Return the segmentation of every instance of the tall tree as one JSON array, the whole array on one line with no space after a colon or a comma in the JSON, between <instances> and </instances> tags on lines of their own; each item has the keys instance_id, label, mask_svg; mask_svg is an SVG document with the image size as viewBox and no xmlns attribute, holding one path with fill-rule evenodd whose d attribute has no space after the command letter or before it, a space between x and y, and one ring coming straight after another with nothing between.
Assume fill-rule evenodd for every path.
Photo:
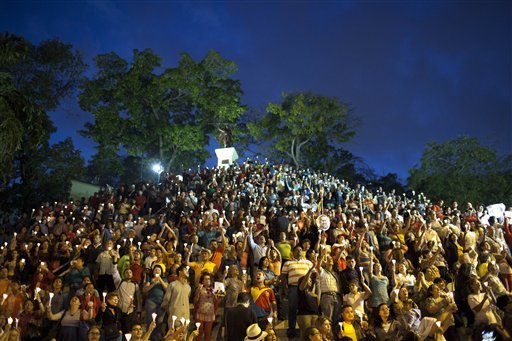
<instances>
[{"instance_id":1,"label":"tall tree","mask_svg":"<svg viewBox=\"0 0 512 341\"><path fill-rule=\"evenodd\" d=\"M95 76L85 81L79 98L81 107L95 116L95 122L86 126L83 134L93 139L103 148L113 148L117 153L123 148L130 155L162 162L166 170L183 163L189 165L204 161L207 156L205 148L209 139L208 134L217 134L219 127L234 125L245 109L239 102L239 98L242 94L239 81L230 78L237 70L235 63L222 58L217 52L211 50L199 64L187 54L182 54L178 67L161 70L161 58L149 49L141 51L134 50L133 61L129 63L114 53L99 55L95 60L97 71Z\"/></svg>"},{"instance_id":2,"label":"tall tree","mask_svg":"<svg viewBox=\"0 0 512 341\"><path fill-rule=\"evenodd\" d=\"M480 145L479 139L468 137L460 137L441 143L429 143L421 158L420 165L412 168L409 172L410 176L408 180L410 188L419 192L424 192L428 197L450 201L454 200L461 202L484 203L488 204L505 201L512 204L512 168L511 157L500 159L494 149Z\"/></svg>"},{"instance_id":3,"label":"tall tree","mask_svg":"<svg viewBox=\"0 0 512 341\"><path fill-rule=\"evenodd\" d=\"M21 183L15 182L8 188L6 196L12 197L14 205L25 208L32 207L39 204L44 201L64 200L68 197L70 192L72 179L81 179L84 174L84 161L79 151L75 149L72 140L69 138L58 143L51 145L45 142L38 146L32 156L23 161L26 168L31 170L25 176L25 181Z\"/></svg>"},{"instance_id":4,"label":"tall tree","mask_svg":"<svg viewBox=\"0 0 512 341\"><path fill-rule=\"evenodd\" d=\"M80 81L81 75L86 67L79 53L73 50L71 45L63 43L56 39L44 41L38 45L34 45L21 37L6 33L0 35L0 188L5 189L15 178L16 182L26 183L31 178L33 169L27 166L28 160L49 140L50 134L56 130L47 113L56 109L63 98L72 93Z\"/></svg>"},{"instance_id":5,"label":"tall tree","mask_svg":"<svg viewBox=\"0 0 512 341\"><path fill-rule=\"evenodd\" d=\"M283 103L269 103L266 110L267 112L260 121L247 124L251 135L258 141L263 141L270 146L270 153L282 155L297 167L315 165L315 158L327 158L330 152L340 150L340 144L347 141L354 136L354 132L349 128L349 113L348 106L336 98L322 96L310 93L297 93L295 94L283 94ZM316 153L306 152L314 149Z\"/></svg>"}]
</instances>

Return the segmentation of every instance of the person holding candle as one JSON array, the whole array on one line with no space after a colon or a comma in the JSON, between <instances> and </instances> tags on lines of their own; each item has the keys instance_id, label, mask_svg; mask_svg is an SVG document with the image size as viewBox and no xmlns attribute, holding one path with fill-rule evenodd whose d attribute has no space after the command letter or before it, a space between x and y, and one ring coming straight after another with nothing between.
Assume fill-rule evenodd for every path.
<instances>
[{"instance_id":1,"label":"person holding candle","mask_svg":"<svg viewBox=\"0 0 512 341\"><path fill-rule=\"evenodd\" d=\"M44 306L42 306L42 310L34 310L34 302L31 300L26 300L24 304L23 310L19 317L19 322L17 327L19 326L21 333L21 337L23 340L32 341L40 340L42 336L42 332L41 328L42 324L42 318L44 310Z\"/></svg>"},{"instance_id":2,"label":"person holding candle","mask_svg":"<svg viewBox=\"0 0 512 341\"><path fill-rule=\"evenodd\" d=\"M190 319L190 309L189 300L191 293L191 288L188 282L189 277L189 273L185 265L180 265L177 269L177 274L178 278L167 286L161 305L162 308L167 312L168 318L167 322L168 328L172 328L173 321L172 320L172 316L180 316Z\"/></svg>"},{"instance_id":3,"label":"person holding candle","mask_svg":"<svg viewBox=\"0 0 512 341\"><path fill-rule=\"evenodd\" d=\"M342 292L342 294L347 294L350 292L349 287L349 283L362 280L363 275L362 272L363 269L358 271L356 268L356 261L352 255L346 255L346 268L339 274Z\"/></svg>"},{"instance_id":4,"label":"person holding candle","mask_svg":"<svg viewBox=\"0 0 512 341\"><path fill-rule=\"evenodd\" d=\"M122 341L121 320L121 311L118 306L119 298L117 294L113 292L107 294L105 300L102 304L101 308L95 318L96 323L101 323L104 337L106 341Z\"/></svg>"},{"instance_id":5,"label":"person holding candle","mask_svg":"<svg viewBox=\"0 0 512 341\"><path fill-rule=\"evenodd\" d=\"M322 249L321 254L321 258L319 266L319 282L321 294L320 305L321 314L332 320L337 314L337 310L339 307L340 301L339 293L341 289L341 283L339 277L338 272L333 269L334 265L334 261L331 255L327 254L327 249Z\"/></svg>"},{"instance_id":6,"label":"person holding candle","mask_svg":"<svg viewBox=\"0 0 512 341\"><path fill-rule=\"evenodd\" d=\"M144 333L143 327L141 324L137 323L133 324L130 331L131 335L131 340L129 341L149 341L151 335L153 331L156 326L156 322L151 322L146 332Z\"/></svg>"},{"instance_id":7,"label":"person holding candle","mask_svg":"<svg viewBox=\"0 0 512 341\"><path fill-rule=\"evenodd\" d=\"M211 341L211 334L213 323L215 320L215 316L217 305L217 298L213 291L213 284L211 275L207 272L203 272L200 277L198 285L194 295L195 317L196 321L201 323L199 334L199 340Z\"/></svg>"},{"instance_id":8,"label":"person holding candle","mask_svg":"<svg viewBox=\"0 0 512 341\"><path fill-rule=\"evenodd\" d=\"M189 262L190 257L191 253L191 249L189 249L186 255L184 264L190 266L194 271L195 275L195 279L194 283L197 285L203 272L215 273L217 269L214 263L210 261L211 255L211 251L206 248L202 248L200 254L200 258L199 262Z\"/></svg>"},{"instance_id":9,"label":"person holding candle","mask_svg":"<svg viewBox=\"0 0 512 341\"><path fill-rule=\"evenodd\" d=\"M145 284L143 288L143 292L145 296L145 318L147 327L149 327L149 324L153 321L152 314L155 313L159 316L162 316L163 310L161 307L168 284L166 280L162 276L163 272L161 266L157 264L158 265L153 266L152 276L148 276ZM158 333L160 328L156 328L154 333ZM157 326L163 321L158 321ZM158 335L153 335L154 338Z\"/></svg>"},{"instance_id":10,"label":"person holding candle","mask_svg":"<svg viewBox=\"0 0 512 341\"><path fill-rule=\"evenodd\" d=\"M382 271L382 267L380 263L375 263L373 266L374 271L371 273L370 284L370 288L372 293L369 304L371 308L377 308L380 304L389 302L388 286L389 284L389 279L383 275Z\"/></svg>"},{"instance_id":11,"label":"person holding candle","mask_svg":"<svg viewBox=\"0 0 512 341\"><path fill-rule=\"evenodd\" d=\"M116 288L114 282L114 274L116 265L120 257L118 252L113 248L113 244L114 244L112 240L108 240L105 245L104 251L99 254L96 260L99 269L98 274L97 287L98 291L103 292L105 289L109 292L113 292Z\"/></svg>"},{"instance_id":12,"label":"person holding candle","mask_svg":"<svg viewBox=\"0 0 512 341\"><path fill-rule=\"evenodd\" d=\"M275 319L277 319L277 306L275 294L272 288L265 284L265 274L263 270L258 270L255 277L254 281L254 285L250 288L251 295L254 303L253 308L256 313L260 327L266 326L267 318L268 316L272 316Z\"/></svg>"},{"instance_id":13,"label":"person holding candle","mask_svg":"<svg viewBox=\"0 0 512 341\"><path fill-rule=\"evenodd\" d=\"M362 321L365 314L365 301L371 297L372 292L370 288L366 284L363 280L362 284L364 292L359 291L359 285L357 281L353 281L349 284L350 292L343 296L343 303L350 305L353 307L354 312L360 321Z\"/></svg>"},{"instance_id":14,"label":"person holding candle","mask_svg":"<svg viewBox=\"0 0 512 341\"><path fill-rule=\"evenodd\" d=\"M124 276L123 280L118 287L117 291L119 298L119 303L118 305L121 310L122 314L122 327L123 333L128 332L131 328L132 324L135 323L138 314L142 313L142 299L138 284L133 282L132 281L132 273L131 269L127 268L124 272Z\"/></svg>"},{"instance_id":15,"label":"person holding candle","mask_svg":"<svg viewBox=\"0 0 512 341\"><path fill-rule=\"evenodd\" d=\"M100 300L99 295L95 289L93 284L90 282L88 282L83 290L82 294L78 296L81 299L82 309L85 309L88 313L91 319L95 318L101 306L102 301Z\"/></svg>"},{"instance_id":16,"label":"person holding candle","mask_svg":"<svg viewBox=\"0 0 512 341\"><path fill-rule=\"evenodd\" d=\"M337 334L339 338L343 338L348 337L353 341L357 341L364 340L366 332L368 328L368 324L366 321L360 322L356 320L356 316L352 306L346 304L341 307L341 320L335 328L339 330Z\"/></svg>"}]
</instances>

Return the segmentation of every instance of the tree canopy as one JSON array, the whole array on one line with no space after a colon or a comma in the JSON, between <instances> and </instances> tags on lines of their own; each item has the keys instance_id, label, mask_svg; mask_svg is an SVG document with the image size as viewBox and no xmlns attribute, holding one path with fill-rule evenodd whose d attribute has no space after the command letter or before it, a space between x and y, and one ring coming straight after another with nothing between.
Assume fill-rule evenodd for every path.
<instances>
[{"instance_id":1,"label":"tree canopy","mask_svg":"<svg viewBox=\"0 0 512 341\"><path fill-rule=\"evenodd\" d=\"M30 181L36 171L29 164L31 158L45 148L49 148L48 143L50 134L56 130L48 115L49 111L55 110L59 105L62 99L71 94L76 88L86 67L82 60L81 55L70 45L55 39L47 40L35 45L16 35L5 33L0 35L0 178L1 190L14 182L26 186L29 194L31 186Z\"/></svg>"},{"instance_id":2,"label":"tree canopy","mask_svg":"<svg viewBox=\"0 0 512 341\"><path fill-rule=\"evenodd\" d=\"M494 149L480 145L479 139L468 137L460 137L441 143L429 143L421 158L420 165L411 169L408 181L410 188L419 192L423 192L429 197L451 201L479 203L484 203L488 204L505 201L512 203L512 157L500 158Z\"/></svg>"},{"instance_id":3,"label":"tree canopy","mask_svg":"<svg viewBox=\"0 0 512 341\"><path fill-rule=\"evenodd\" d=\"M131 63L112 53L97 56L95 60L97 71L95 75L84 81L79 99L80 107L94 115L95 122L87 124L82 133L97 142L99 152L119 153L123 149L133 156L162 162L167 171L172 167L177 167L181 164L190 165L204 161L207 157L206 147L209 143L209 133L217 137L220 132L219 128L235 126L238 119L246 109L240 103L241 90L239 81L230 78L237 70L236 64L222 58L216 51L210 51L201 62L196 62L187 54L182 54L177 67L162 69L162 59L148 48L142 51L134 50L133 59Z\"/></svg>"},{"instance_id":4,"label":"tree canopy","mask_svg":"<svg viewBox=\"0 0 512 341\"><path fill-rule=\"evenodd\" d=\"M314 167L320 164L327 165L319 161L337 154L350 157L344 159L342 164L353 156L342 152L340 144L347 141L355 135L349 124L349 111L348 106L336 98L307 93L303 93L283 94L283 101L279 103L269 103L266 109L267 113L259 120L248 124L249 133L259 142L268 143L269 151L278 157L282 157L296 166ZM325 169L330 172L336 169Z\"/></svg>"}]
</instances>

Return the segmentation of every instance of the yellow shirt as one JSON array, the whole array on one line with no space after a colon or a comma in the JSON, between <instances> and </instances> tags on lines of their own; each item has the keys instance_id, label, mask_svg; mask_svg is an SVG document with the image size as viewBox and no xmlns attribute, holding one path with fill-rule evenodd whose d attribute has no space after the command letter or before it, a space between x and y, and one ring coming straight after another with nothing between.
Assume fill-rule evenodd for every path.
<instances>
[{"instance_id":1,"label":"yellow shirt","mask_svg":"<svg viewBox=\"0 0 512 341\"><path fill-rule=\"evenodd\" d=\"M344 323L342 324L343 328L343 335L347 337L350 337L353 341L357 341L357 338L355 329L352 324Z\"/></svg>"},{"instance_id":2,"label":"yellow shirt","mask_svg":"<svg viewBox=\"0 0 512 341\"><path fill-rule=\"evenodd\" d=\"M203 271L208 271L212 275L215 271L215 267L216 267L214 263L209 261L207 261L203 263L199 262L190 262L189 265L194 271L195 273L195 284L197 285L199 282L200 277Z\"/></svg>"}]
</instances>

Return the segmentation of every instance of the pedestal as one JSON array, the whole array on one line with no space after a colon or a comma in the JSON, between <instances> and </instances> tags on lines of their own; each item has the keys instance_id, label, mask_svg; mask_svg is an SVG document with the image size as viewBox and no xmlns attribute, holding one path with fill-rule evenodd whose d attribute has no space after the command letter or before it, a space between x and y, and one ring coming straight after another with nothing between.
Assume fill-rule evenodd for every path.
<instances>
[{"instance_id":1,"label":"pedestal","mask_svg":"<svg viewBox=\"0 0 512 341\"><path fill-rule=\"evenodd\" d=\"M223 148L215 149L215 153L218 159L218 164L216 165L220 168L221 167L226 168L230 166L231 164L235 163L238 158L238 155L234 147L230 147L228 148Z\"/></svg>"}]
</instances>

